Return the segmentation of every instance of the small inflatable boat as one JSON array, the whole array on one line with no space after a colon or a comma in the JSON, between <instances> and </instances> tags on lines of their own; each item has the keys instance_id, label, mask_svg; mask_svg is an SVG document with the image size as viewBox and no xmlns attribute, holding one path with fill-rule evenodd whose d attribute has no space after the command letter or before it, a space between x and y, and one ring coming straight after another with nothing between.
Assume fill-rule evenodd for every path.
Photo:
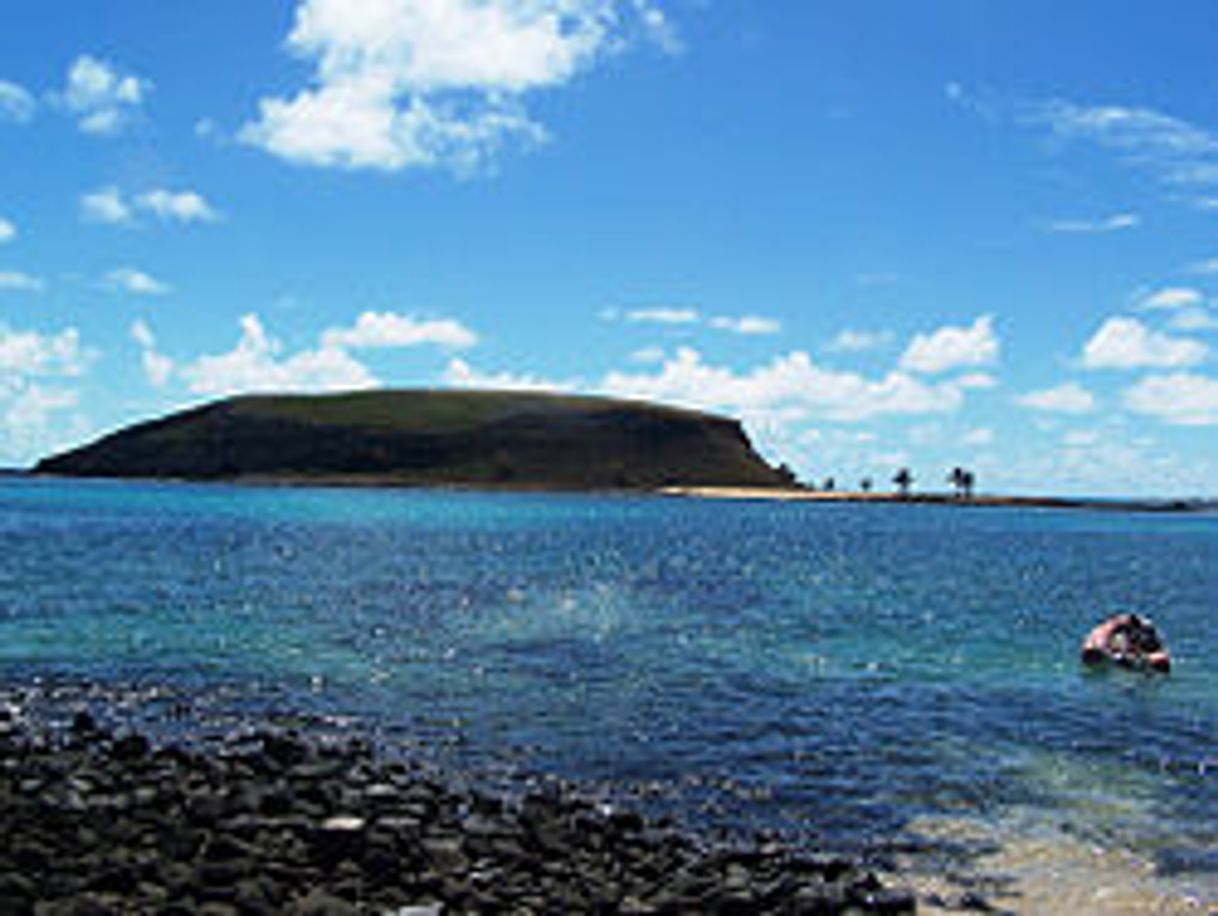
<instances>
[{"instance_id":1,"label":"small inflatable boat","mask_svg":"<svg viewBox=\"0 0 1218 916\"><path fill-rule=\"evenodd\" d=\"M1154 625L1149 619L1133 614L1120 614L1107 619L1092 630L1083 642L1080 653L1082 662L1090 667L1114 664L1122 667L1166 673L1172 668L1170 656Z\"/></svg>"}]
</instances>

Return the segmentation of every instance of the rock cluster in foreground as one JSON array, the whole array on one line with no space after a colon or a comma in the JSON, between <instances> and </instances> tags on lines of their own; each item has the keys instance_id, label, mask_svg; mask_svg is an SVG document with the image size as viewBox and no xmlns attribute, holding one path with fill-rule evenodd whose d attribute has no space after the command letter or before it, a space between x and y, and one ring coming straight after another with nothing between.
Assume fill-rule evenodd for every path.
<instances>
[{"instance_id":1,"label":"rock cluster in foreground","mask_svg":"<svg viewBox=\"0 0 1218 916\"><path fill-rule=\"evenodd\" d=\"M913 897L889 889L848 861L796 858L779 847L744 850L709 849L678 833L658 829L633 813L607 809L557 791L533 793L511 803L486 795L452 788L405 764L376 760L360 745L331 746L280 733L264 733L226 749L199 753L176 746L155 747L142 735L111 736L82 713L64 736L34 735L1 722L0 734L0 913L320 914L387 913L415 916L446 913L912 913Z\"/></svg>"}]
</instances>

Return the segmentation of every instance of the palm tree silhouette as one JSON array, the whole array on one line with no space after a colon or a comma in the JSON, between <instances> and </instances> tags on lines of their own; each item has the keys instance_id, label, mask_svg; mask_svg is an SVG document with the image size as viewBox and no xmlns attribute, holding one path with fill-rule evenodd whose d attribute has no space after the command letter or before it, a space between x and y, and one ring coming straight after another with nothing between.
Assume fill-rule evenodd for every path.
<instances>
[{"instance_id":1,"label":"palm tree silhouette","mask_svg":"<svg viewBox=\"0 0 1218 916\"><path fill-rule=\"evenodd\" d=\"M892 481L897 487L901 497L905 498L909 496L910 487L915 479L908 468L902 467L896 473L892 479Z\"/></svg>"},{"instance_id":2,"label":"palm tree silhouette","mask_svg":"<svg viewBox=\"0 0 1218 916\"><path fill-rule=\"evenodd\" d=\"M956 489L956 499L968 499L972 497L975 481L974 473L960 467L954 467L948 476L948 481Z\"/></svg>"}]
</instances>

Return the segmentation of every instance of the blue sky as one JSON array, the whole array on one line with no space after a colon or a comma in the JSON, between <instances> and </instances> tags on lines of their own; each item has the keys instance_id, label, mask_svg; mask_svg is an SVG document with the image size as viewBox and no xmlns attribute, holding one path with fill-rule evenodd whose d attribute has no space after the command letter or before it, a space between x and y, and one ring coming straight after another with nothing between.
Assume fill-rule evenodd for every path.
<instances>
[{"instance_id":1,"label":"blue sky","mask_svg":"<svg viewBox=\"0 0 1218 916\"><path fill-rule=\"evenodd\" d=\"M372 386L534 386L650 398L739 415L764 453L815 481L887 480L906 464L925 488L942 488L950 466L974 467L983 491L1109 494L1213 494L1218 473L1218 102L1213 79L1218 13L1209 2L935 2L784 0L215 0L8 0L0 14L0 464L17 465L133 421L238 391L345 389Z\"/></svg>"}]
</instances>

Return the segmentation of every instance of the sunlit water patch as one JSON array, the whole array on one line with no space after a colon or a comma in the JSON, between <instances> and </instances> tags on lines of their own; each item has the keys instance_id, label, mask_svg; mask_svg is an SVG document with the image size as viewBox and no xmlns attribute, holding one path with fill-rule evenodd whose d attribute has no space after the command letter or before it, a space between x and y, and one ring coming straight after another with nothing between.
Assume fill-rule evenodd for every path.
<instances>
[{"instance_id":1,"label":"sunlit water patch","mask_svg":"<svg viewBox=\"0 0 1218 916\"><path fill-rule=\"evenodd\" d=\"M780 830L800 843L1015 883L1026 912L1038 906L1031 888L1095 874L1103 906L1204 905L1218 901L1218 606L1218 517L905 506L729 504L664 499L252 488L11 480L0 483L0 670L7 685L130 698L124 709L189 728L267 716L347 724L472 771L550 773L630 797L700 827ZM1163 626L1178 664L1170 678L1085 674L1076 663L1077 641L1095 621L1119 608L1149 613Z\"/></svg>"}]
</instances>

